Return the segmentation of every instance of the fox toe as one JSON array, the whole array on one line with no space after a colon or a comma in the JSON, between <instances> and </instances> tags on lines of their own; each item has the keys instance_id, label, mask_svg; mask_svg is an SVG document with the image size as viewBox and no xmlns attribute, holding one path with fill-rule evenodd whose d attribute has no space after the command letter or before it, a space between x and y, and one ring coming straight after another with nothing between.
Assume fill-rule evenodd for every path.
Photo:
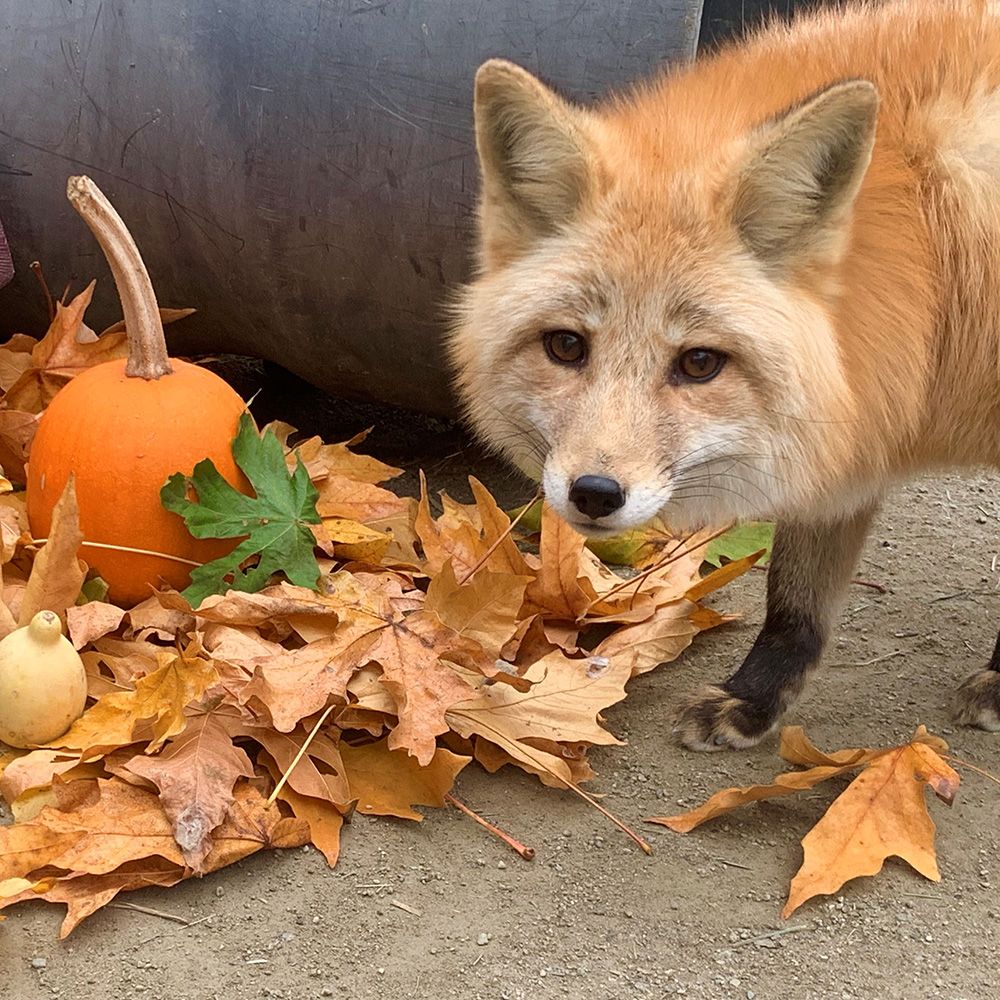
<instances>
[{"instance_id":1,"label":"fox toe","mask_svg":"<svg viewBox=\"0 0 1000 1000\"><path fill-rule=\"evenodd\" d=\"M706 752L713 752L728 749L745 749L758 743L777 725L778 719L776 715L736 696L718 686L708 686L692 695L682 703L675 722L674 734L681 744L689 749Z\"/></svg>"},{"instance_id":2,"label":"fox toe","mask_svg":"<svg viewBox=\"0 0 1000 1000\"><path fill-rule=\"evenodd\" d=\"M957 692L953 708L954 717L958 723L994 732L1000 731L1000 672L992 669L985 669L975 672L963 682Z\"/></svg>"}]
</instances>

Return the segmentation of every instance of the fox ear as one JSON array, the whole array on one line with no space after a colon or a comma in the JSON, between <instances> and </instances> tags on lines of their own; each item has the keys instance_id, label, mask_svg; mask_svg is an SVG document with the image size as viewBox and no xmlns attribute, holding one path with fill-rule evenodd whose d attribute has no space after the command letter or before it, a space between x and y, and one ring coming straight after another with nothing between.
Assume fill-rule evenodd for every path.
<instances>
[{"instance_id":1,"label":"fox ear","mask_svg":"<svg viewBox=\"0 0 1000 1000\"><path fill-rule=\"evenodd\" d=\"M484 225L488 243L524 245L525 239L547 234L572 217L589 192L591 179L584 128L585 111L568 104L524 69L503 60L490 60L479 68L475 83L475 124L477 148L482 172Z\"/></svg>"},{"instance_id":2,"label":"fox ear","mask_svg":"<svg viewBox=\"0 0 1000 1000\"><path fill-rule=\"evenodd\" d=\"M780 266L790 259L832 264L842 255L850 212L871 158L874 143L878 103L877 89L868 81L858 80L834 85L767 126L738 180L733 208L734 222L746 246L766 264Z\"/></svg>"}]
</instances>

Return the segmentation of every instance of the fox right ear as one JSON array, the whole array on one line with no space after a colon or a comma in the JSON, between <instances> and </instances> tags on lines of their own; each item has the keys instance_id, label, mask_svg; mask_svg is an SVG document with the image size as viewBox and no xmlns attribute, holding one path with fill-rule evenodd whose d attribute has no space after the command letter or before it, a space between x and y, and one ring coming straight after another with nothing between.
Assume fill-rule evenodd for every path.
<instances>
[{"instance_id":1,"label":"fox right ear","mask_svg":"<svg viewBox=\"0 0 1000 1000\"><path fill-rule=\"evenodd\" d=\"M744 242L765 264L783 266L790 258L817 263L831 263L840 256L852 206L868 167L875 139L879 95L869 81L857 80L833 85L766 127L736 187L733 219Z\"/></svg>"},{"instance_id":2,"label":"fox right ear","mask_svg":"<svg viewBox=\"0 0 1000 1000\"><path fill-rule=\"evenodd\" d=\"M573 216L590 191L591 172L583 128L585 112L567 103L525 70L506 61L493 59L480 66L475 82L475 132L483 182L483 218L487 244L523 246L527 238L547 235Z\"/></svg>"}]
</instances>

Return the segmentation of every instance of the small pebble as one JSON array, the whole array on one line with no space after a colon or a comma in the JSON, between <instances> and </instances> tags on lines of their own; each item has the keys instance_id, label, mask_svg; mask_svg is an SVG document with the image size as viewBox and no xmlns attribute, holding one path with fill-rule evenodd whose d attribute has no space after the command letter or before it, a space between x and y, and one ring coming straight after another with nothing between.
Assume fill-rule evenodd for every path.
<instances>
[{"instance_id":1,"label":"small pebble","mask_svg":"<svg viewBox=\"0 0 1000 1000\"><path fill-rule=\"evenodd\" d=\"M484 946L488 944L490 940L489 934L483 932L478 935L476 942L478 946Z\"/></svg>"},{"instance_id":2,"label":"small pebble","mask_svg":"<svg viewBox=\"0 0 1000 1000\"><path fill-rule=\"evenodd\" d=\"M39 957L35 957L31 959L31 966L36 969L45 969L47 966L47 959Z\"/></svg>"}]
</instances>

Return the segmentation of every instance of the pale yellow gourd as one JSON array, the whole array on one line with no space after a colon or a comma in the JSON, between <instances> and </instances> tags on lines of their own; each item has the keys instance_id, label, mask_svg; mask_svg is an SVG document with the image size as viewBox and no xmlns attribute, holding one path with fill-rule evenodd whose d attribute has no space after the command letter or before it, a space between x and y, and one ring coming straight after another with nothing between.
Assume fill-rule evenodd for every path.
<instances>
[{"instance_id":1,"label":"pale yellow gourd","mask_svg":"<svg viewBox=\"0 0 1000 1000\"><path fill-rule=\"evenodd\" d=\"M44 610L37 613L27 625L12 632L0 641L0 742L16 747L23 748L49 742L64 734L84 710L87 692L86 676L81 658L70 642L63 636L60 618L53 612Z\"/></svg>"}]
</instances>

